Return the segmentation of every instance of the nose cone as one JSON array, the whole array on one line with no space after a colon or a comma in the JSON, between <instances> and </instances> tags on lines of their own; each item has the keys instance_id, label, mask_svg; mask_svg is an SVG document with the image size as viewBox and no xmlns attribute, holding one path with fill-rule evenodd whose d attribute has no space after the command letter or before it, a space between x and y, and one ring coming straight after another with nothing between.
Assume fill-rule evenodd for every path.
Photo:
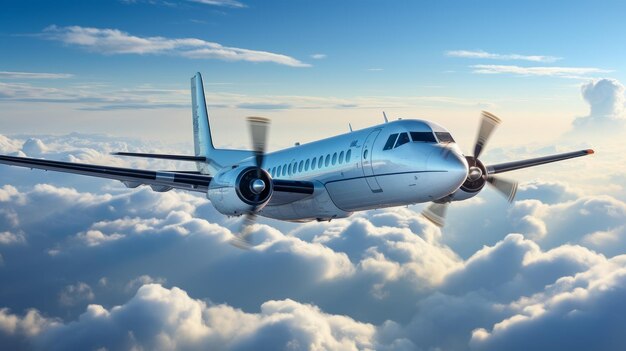
<instances>
[{"instance_id":1,"label":"nose cone","mask_svg":"<svg viewBox=\"0 0 626 351\"><path fill-rule=\"evenodd\" d=\"M458 189L464 182L468 174L468 164L465 158L458 151L447 148L443 148L434 151L430 156L427 163L427 169L432 172L436 172L435 182L432 187L441 193L441 197L448 195Z\"/></svg>"}]
</instances>

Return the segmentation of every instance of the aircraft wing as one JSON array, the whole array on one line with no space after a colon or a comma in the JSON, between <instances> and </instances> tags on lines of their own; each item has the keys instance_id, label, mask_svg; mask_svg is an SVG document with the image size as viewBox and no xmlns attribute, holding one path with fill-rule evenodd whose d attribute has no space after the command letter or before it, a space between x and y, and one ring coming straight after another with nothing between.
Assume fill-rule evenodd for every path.
<instances>
[{"instance_id":1,"label":"aircraft wing","mask_svg":"<svg viewBox=\"0 0 626 351\"><path fill-rule=\"evenodd\" d=\"M542 157L524 160L520 161L516 161L504 163L493 165L487 166L487 174L494 174L506 172L524 168L531 167L543 164L555 162L578 157L585 156L595 153L593 149L588 149L587 150L583 150Z\"/></svg>"},{"instance_id":2,"label":"aircraft wing","mask_svg":"<svg viewBox=\"0 0 626 351\"><path fill-rule=\"evenodd\" d=\"M167 191L174 188L179 189L202 192L207 192L212 176L182 172L158 171L114 167L98 165L56 161L30 158L0 155L0 163L10 165L34 169L40 169L91 176L95 177L112 179L121 181L128 187L133 188L142 185L150 185L154 191Z\"/></svg>"},{"instance_id":3,"label":"aircraft wing","mask_svg":"<svg viewBox=\"0 0 626 351\"><path fill-rule=\"evenodd\" d=\"M161 192L173 189L179 189L206 193L213 177L195 172L177 171L159 171L114 167L98 165L67 162L30 158L0 155L0 164L4 164L34 169L39 169L84 175L121 181L128 187L133 188L143 185L149 185L153 190ZM312 195L315 187L312 182L274 179L273 183L275 193L272 197L274 203L290 202Z\"/></svg>"}]
</instances>

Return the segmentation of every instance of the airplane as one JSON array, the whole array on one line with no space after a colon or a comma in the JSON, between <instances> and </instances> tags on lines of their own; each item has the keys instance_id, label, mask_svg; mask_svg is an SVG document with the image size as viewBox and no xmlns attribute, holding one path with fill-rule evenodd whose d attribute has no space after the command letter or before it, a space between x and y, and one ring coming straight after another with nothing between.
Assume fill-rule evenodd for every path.
<instances>
[{"instance_id":1,"label":"airplane","mask_svg":"<svg viewBox=\"0 0 626 351\"><path fill-rule=\"evenodd\" d=\"M9 165L85 175L118 180L130 189L146 184L158 193L178 189L204 193L218 212L228 216L245 216L244 227L231 242L239 247L250 247L250 224L259 216L292 222L323 221L349 217L353 212L428 202L432 202L423 212L424 217L440 227L444 225L447 207L452 202L465 200L476 196L488 183L511 202L517 190L517 182L499 177L500 173L593 154L593 149L582 150L542 157L490 165L483 164L479 158L493 131L502 121L490 112L483 111L477 138L472 155L465 155L447 129L431 121L412 119L403 119L389 122L385 114L385 123L340 135L267 153L266 143L269 120L261 117L248 117L248 124L252 141L252 150L216 149L213 142L206 104L201 73L196 73L191 79L192 112L194 145L194 155L181 155L115 152L114 155L194 162L198 171L160 171L126 168L0 155L0 163Z\"/></svg>"}]
</instances>

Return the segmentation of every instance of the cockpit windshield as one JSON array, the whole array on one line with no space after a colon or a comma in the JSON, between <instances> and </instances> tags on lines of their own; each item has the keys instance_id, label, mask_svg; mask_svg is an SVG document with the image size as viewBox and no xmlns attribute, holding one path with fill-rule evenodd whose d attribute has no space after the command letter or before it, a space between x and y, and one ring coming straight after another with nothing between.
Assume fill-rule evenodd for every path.
<instances>
[{"instance_id":1,"label":"cockpit windshield","mask_svg":"<svg viewBox=\"0 0 626 351\"><path fill-rule=\"evenodd\" d=\"M440 143L453 143L455 142L450 133L446 132L435 132L435 134Z\"/></svg>"},{"instance_id":2,"label":"cockpit windshield","mask_svg":"<svg viewBox=\"0 0 626 351\"><path fill-rule=\"evenodd\" d=\"M437 143L434 132L403 132L401 133L395 133L390 135L387 140L382 150L387 150L394 149L410 142L419 143Z\"/></svg>"},{"instance_id":3,"label":"cockpit windshield","mask_svg":"<svg viewBox=\"0 0 626 351\"><path fill-rule=\"evenodd\" d=\"M429 142L433 143L437 142L432 132L410 132L411 137L414 143L415 142Z\"/></svg>"}]
</instances>

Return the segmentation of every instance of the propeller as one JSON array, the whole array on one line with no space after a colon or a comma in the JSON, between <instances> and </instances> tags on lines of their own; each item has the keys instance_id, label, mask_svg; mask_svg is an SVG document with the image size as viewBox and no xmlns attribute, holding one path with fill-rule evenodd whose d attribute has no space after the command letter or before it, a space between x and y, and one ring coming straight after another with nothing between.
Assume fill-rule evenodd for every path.
<instances>
[{"instance_id":1,"label":"propeller","mask_svg":"<svg viewBox=\"0 0 626 351\"><path fill-rule=\"evenodd\" d=\"M262 169L265 156L266 144L270 120L263 117L248 117L247 120L251 139L256 171L256 178L250 184L250 189L254 195L254 203L249 212L245 213L241 225L234 238L230 242L233 246L244 249L249 249L251 246L251 240L252 226L256 221L259 200L263 192L269 185L264 182L262 176Z\"/></svg>"},{"instance_id":2,"label":"propeller","mask_svg":"<svg viewBox=\"0 0 626 351\"><path fill-rule=\"evenodd\" d=\"M512 202L516 194L518 183L515 181L493 175L489 175L486 168L478 158L484 150L486 145L497 126L501 123L501 119L494 115L486 111L482 111L481 115L481 119L474 148L473 156L466 156L469 165L467 178L461 189L471 192L478 192L487 184L491 185L496 191L506 197L509 202ZM453 198L453 193L430 204L422 213L423 216L439 227L443 227L445 223L445 216L449 205Z\"/></svg>"}]
</instances>

